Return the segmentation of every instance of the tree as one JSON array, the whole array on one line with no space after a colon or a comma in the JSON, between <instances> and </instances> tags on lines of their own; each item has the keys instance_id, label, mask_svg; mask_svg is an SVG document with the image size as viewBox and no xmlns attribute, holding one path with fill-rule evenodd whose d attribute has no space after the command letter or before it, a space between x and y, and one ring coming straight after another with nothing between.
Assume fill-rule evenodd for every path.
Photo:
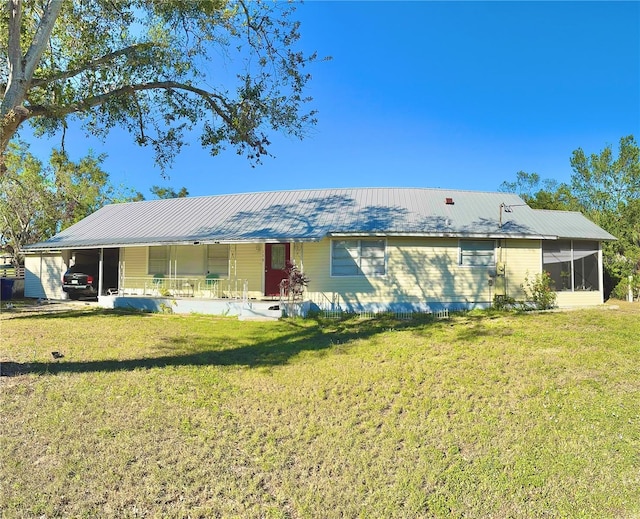
<instances>
[{"instance_id":1,"label":"tree","mask_svg":"<svg viewBox=\"0 0 640 519\"><path fill-rule=\"evenodd\" d=\"M575 208L575 200L571 193L570 187L566 184L558 182L552 179L541 179L540 175L536 173L528 173L520 170L516 175L516 180L513 182L504 181L499 187L499 191L505 192L516 193L531 207L535 209L544 209L567 210Z\"/></svg>"},{"instance_id":2,"label":"tree","mask_svg":"<svg viewBox=\"0 0 640 519\"><path fill-rule=\"evenodd\" d=\"M154 185L150 189L151 193L158 199L164 199L179 198L188 197L189 193L186 187L182 187L177 193L173 188L169 187L164 188L159 186Z\"/></svg>"},{"instance_id":3,"label":"tree","mask_svg":"<svg viewBox=\"0 0 640 519\"><path fill-rule=\"evenodd\" d=\"M617 158L615 157L611 145L606 146L600 153L587 156L581 148L574 151L571 158L572 174L571 189L583 212L596 223L619 239L615 242L605 243L603 247L605 268L611 283L614 295L621 297L626 293L628 276L635 274L640 270L640 151L633 135L620 138Z\"/></svg>"},{"instance_id":4,"label":"tree","mask_svg":"<svg viewBox=\"0 0 640 519\"><path fill-rule=\"evenodd\" d=\"M185 132L197 128L200 133L200 142L215 155L228 144L255 163L268 153L267 131L282 131L302 138L308 126L315 123L315 111L304 111L311 98L304 95L310 76L304 68L317 59L315 54L306 55L295 48L300 36L298 22L291 20L294 6L265 0L82 0L5 0L6 11L0 22L0 47L7 57L0 66L0 85L3 95L0 105L0 157L4 157L8 144L21 126L28 120L39 134L54 134L65 129L73 119L78 119L89 134L104 137L112 127L119 126L129 131L140 145L153 147L158 165L166 166L184 144Z\"/></svg>"},{"instance_id":5,"label":"tree","mask_svg":"<svg viewBox=\"0 0 640 519\"><path fill-rule=\"evenodd\" d=\"M127 190L118 190L111 185L107 174L99 167L105 156L94 157L91 153L76 163L72 161L61 151L53 150L49 163L46 167L31 154L24 143L11 143L6 158L6 172L0 179L0 246L11 254L14 265L18 267L22 258L21 250L23 245L44 240L92 213L107 203L126 201L132 199Z\"/></svg>"},{"instance_id":6,"label":"tree","mask_svg":"<svg viewBox=\"0 0 640 519\"><path fill-rule=\"evenodd\" d=\"M23 244L36 242L54 234L57 225L53 216L55 204L51 180L42 176L42 163L26 151L26 147L12 144L6 158L7 173L0 178L0 246L11 255L14 267L20 266L21 260L20 250Z\"/></svg>"},{"instance_id":7,"label":"tree","mask_svg":"<svg viewBox=\"0 0 640 519\"><path fill-rule=\"evenodd\" d=\"M599 154L586 155L580 147L572 153L570 162L573 170L571 186L572 191L583 209L597 219L607 215L618 214L623 211L632 201L640 199L640 151L633 135L629 135L620 139L618 157L614 157L611 145L606 146Z\"/></svg>"},{"instance_id":8,"label":"tree","mask_svg":"<svg viewBox=\"0 0 640 519\"><path fill-rule=\"evenodd\" d=\"M53 149L48 168L43 174L50 177L53 182L53 192L55 196L56 210L55 216L57 223L56 233L77 222L96 211L107 203L123 201L123 196L110 184L108 174L100 167L106 156L104 155L94 156L92 152L75 163L69 159L66 153Z\"/></svg>"}]
</instances>

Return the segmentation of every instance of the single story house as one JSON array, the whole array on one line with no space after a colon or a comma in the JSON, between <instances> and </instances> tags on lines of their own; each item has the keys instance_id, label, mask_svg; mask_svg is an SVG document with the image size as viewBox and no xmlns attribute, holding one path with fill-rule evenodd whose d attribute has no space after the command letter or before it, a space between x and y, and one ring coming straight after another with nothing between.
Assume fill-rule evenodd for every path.
<instances>
[{"instance_id":1,"label":"single story house","mask_svg":"<svg viewBox=\"0 0 640 519\"><path fill-rule=\"evenodd\" d=\"M60 279L71 264L93 264L99 273L99 300L110 306L122 300L167 297L193 301L241 300L247 302L278 299L286 261L292 261L310 279L304 293L305 304L328 310L359 311L436 311L446 308L454 310L490 306L496 295L524 299L522 283L545 270L551 274L561 307L603 304L602 242L616 239L578 212L533 210L517 194L418 188L357 188L280 191L155 200L108 205L46 241L25 246L26 297L63 298ZM206 311L200 307L186 306L187 311Z\"/></svg>"}]
</instances>

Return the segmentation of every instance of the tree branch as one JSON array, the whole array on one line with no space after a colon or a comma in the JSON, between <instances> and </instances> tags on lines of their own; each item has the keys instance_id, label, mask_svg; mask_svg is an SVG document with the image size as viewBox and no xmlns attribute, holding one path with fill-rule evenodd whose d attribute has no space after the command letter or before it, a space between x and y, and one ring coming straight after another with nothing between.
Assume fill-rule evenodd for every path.
<instances>
[{"instance_id":1,"label":"tree branch","mask_svg":"<svg viewBox=\"0 0 640 519\"><path fill-rule=\"evenodd\" d=\"M188 84L171 81L159 81L155 82L142 83L124 86L96 96L89 97L79 102L59 107L49 107L42 105L34 105L29 107L29 118L39 116L61 116L86 111L96 106L103 105L111 99L120 96L131 95L138 91L157 90L183 90L193 93L205 100L212 111L213 111L227 123L231 125L232 119L220 107L218 103L222 104L226 109L230 108L222 96L206 90L198 88Z\"/></svg>"},{"instance_id":2,"label":"tree branch","mask_svg":"<svg viewBox=\"0 0 640 519\"><path fill-rule=\"evenodd\" d=\"M83 67L66 71L62 71L45 78L37 78L32 81L32 86L40 86L52 83L58 81L71 78L87 70L95 70L101 66L109 63L121 56L129 58L136 54L139 50L145 50L156 45L147 41L146 43L136 44L102 56L92 61Z\"/></svg>"},{"instance_id":3,"label":"tree branch","mask_svg":"<svg viewBox=\"0 0 640 519\"><path fill-rule=\"evenodd\" d=\"M210 110L222 119L228 127L235 128L242 135L242 139L251 146L263 149L263 142L248 132L237 129L232 116L232 106L227 103L223 96L188 84L171 81L158 81L124 86L100 95L90 97L78 102L63 106L50 107L42 105L33 105L29 107L29 114L27 118L42 116L59 118L70 114L88 111L92 108L106 103L111 99L121 96L132 95L139 91L156 90L179 90L193 93L205 101Z\"/></svg>"},{"instance_id":4,"label":"tree branch","mask_svg":"<svg viewBox=\"0 0 640 519\"><path fill-rule=\"evenodd\" d=\"M8 47L8 54L7 58L8 64L8 74L7 83L4 89L6 95L6 91L15 79L22 75L22 61L20 41L20 35L22 12L22 0L8 0L9 21L8 30L9 30Z\"/></svg>"},{"instance_id":5,"label":"tree branch","mask_svg":"<svg viewBox=\"0 0 640 519\"><path fill-rule=\"evenodd\" d=\"M25 64L24 73L25 80L30 83L35 70L38 65L54 26L63 4L62 0L49 0L47 7L45 9L33 39L24 59Z\"/></svg>"}]
</instances>

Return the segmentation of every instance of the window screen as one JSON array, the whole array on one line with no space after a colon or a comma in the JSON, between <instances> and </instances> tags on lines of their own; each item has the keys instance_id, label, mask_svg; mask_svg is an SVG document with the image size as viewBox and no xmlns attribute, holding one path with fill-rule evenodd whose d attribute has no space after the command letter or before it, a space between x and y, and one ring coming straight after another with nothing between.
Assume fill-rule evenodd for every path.
<instances>
[{"instance_id":1,"label":"window screen","mask_svg":"<svg viewBox=\"0 0 640 519\"><path fill-rule=\"evenodd\" d=\"M573 270L574 290L599 290L598 252L598 246L597 242L589 242L573 241Z\"/></svg>"},{"instance_id":2,"label":"window screen","mask_svg":"<svg viewBox=\"0 0 640 519\"><path fill-rule=\"evenodd\" d=\"M598 251L598 243L591 241L556 240L543 242L543 270L549 273L554 283L555 290L560 291L593 290L599 290Z\"/></svg>"},{"instance_id":3,"label":"window screen","mask_svg":"<svg viewBox=\"0 0 640 519\"><path fill-rule=\"evenodd\" d=\"M332 254L331 263L333 276L381 276L386 274L386 251L385 240L375 240L336 240L332 241Z\"/></svg>"},{"instance_id":4,"label":"window screen","mask_svg":"<svg viewBox=\"0 0 640 519\"><path fill-rule=\"evenodd\" d=\"M460 265L465 266L489 266L495 264L495 242L492 240L460 240Z\"/></svg>"}]
</instances>

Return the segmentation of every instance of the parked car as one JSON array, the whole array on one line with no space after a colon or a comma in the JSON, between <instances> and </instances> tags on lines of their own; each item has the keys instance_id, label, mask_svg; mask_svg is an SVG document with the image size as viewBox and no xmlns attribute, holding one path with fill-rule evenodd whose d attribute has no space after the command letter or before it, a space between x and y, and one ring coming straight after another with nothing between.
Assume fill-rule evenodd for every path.
<instances>
[{"instance_id":1,"label":"parked car","mask_svg":"<svg viewBox=\"0 0 640 519\"><path fill-rule=\"evenodd\" d=\"M67 293L70 299L76 300L82 298L96 298L98 294L98 277L94 270L89 266L85 265L75 265L68 270L63 276L62 285L63 291Z\"/></svg>"}]
</instances>

